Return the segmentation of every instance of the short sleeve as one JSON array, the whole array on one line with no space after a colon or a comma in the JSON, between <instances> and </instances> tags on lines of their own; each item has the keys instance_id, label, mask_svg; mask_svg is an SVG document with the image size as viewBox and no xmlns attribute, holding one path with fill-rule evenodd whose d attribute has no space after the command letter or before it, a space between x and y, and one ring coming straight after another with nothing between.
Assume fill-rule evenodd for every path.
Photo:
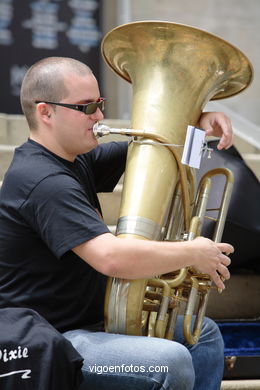
<instances>
[{"instance_id":1,"label":"short sleeve","mask_svg":"<svg viewBox=\"0 0 260 390\"><path fill-rule=\"evenodd\" d=\"M21 207L20 211L27 222L35 231L54 254L58 258L76 246L81 244L102 234L109 232L109 230L95 209L90 203L83 189L78 181L74 178L64 173L59 175L49 176L40 182Z\"/></svg>"}]
</instances>

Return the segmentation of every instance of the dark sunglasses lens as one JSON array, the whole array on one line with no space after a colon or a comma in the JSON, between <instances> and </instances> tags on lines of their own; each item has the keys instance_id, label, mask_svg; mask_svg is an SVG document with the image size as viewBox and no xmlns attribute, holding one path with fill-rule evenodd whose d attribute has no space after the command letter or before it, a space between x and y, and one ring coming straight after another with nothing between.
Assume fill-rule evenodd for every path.
<instances>
[{"instance_id":1,"label":"dark sunglasses lens","mask_svg":"<svg viewBox=\"0 0 260 390\"><path fill-rule=\"evenodd\" d=\"M104 109L104 100L102 100L102 101L90 103L86 105L85 110L85 114L90 115L96 112L97 108L99 108L102 112Z\"/></svg>"},{"instance_id":2,"label":"dark sunglasses lens","mask_svg":"<svg viewBox=\"0 0 260 390\"><path fill-rule=\"evenodd\" d=\"M85 114L90 115L94 113L95 113L95 112L97 109L97 103L90 103L86 105L85 108Z\"/></svg>"}]
</instances>

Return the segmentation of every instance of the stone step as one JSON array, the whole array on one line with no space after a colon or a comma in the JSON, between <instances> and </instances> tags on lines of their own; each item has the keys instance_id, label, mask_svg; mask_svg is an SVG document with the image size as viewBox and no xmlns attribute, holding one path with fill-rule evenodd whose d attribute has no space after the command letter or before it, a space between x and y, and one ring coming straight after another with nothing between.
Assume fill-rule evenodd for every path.
<instances>
[{"instance_id":1,"label":"stone step","mask_svg":"<svg viewBox=\"0 0 260 390\"><path fill-rule=\"evenodd\" d=\"M0 113L0 144L19 145L26 141L29 135L29 131L27 123L25 117L22 115L6 114ZM110 127L117 128L124 128L129 127L129 121L125 120L115 119L106 119L101 122ZM108 142L112 140L121 140L126 138L117 134L112 136L108 136L100 138L100 142Z\"/></svg>"},{"instance_id":2,"label":"stone step","mask_svg":"<svg viewBox=\"0 0 260 390\"><path fill-rule=\"evenodd\" d=\"M0 145L0 180L2 180L6 171L8 168L12 160L14 151L16 146L12 145Z\"/></svg>"},{"instance_id":3,"label":"stone step","mask_svg":"<svg viewBox=\"0 0 260 390\"><path fill-rule=\"evenodd\" d=\"M215 289L210 292L207 306L206 315L217 320L237 319L241 318L246 320L260 318L260 307L259 303L260 285L260 274L255 274L251 273L245 274L241 273L241 274L233 272L230 279L225 282L225 289L220 295Z\"/></svg>"},{"instance_id":4,"label":"stone step","mask_svg":"<svg viewBox=\"0 0 260 390\"><path fill-rule=\"evenodd\" d=\"M260 379L251 379L253 380L248 379L246 380L226 380L222 381L220 390L260 390Z\"/></svg>"},{"instance_id":5,"label":"stone step","mask_svg":"<svg viewBox=\"0 0 260 390\"><path fill-rule=\"evenodd\" d=\"M104 220L107 225L111 225L111 229L115 230L113 226L116 225L119 215L120 204L121 202L122 184L118 184L112 193L102 193L98 194L98 196L101 206L103 213Z\"/></svg>"},{"instance_id":6,"label":"stone step","mask_svg":"<svg viewBox=\"0 0 260 390\"><path fill-rule=\"evenodd\" d=\"M27 123L25 117L22 115L18 115L0 114L0 143L2 144L19 145L26 141L29 135L29 131Z\"/></svg>"},{"instance_id":7,"label":"stone step","mask_svg":"<svg viewBox=\"0 0 260 390\"><path fill-rule=\"evenodd\" d=\"M234 139L233 142L235 146L236 147L240 154L253 153L260 153L260 150L255 146L251 144L250 144L238 136L236 135L234 135Z\"/></svg>"},{"instance_id":8,"label":"stone step","mask_svg":"<svg viewBox=\"0 0 260 390\"><path fill-rule=\"evenodd\" d=\"M260 153L256 154L257 153L245 153L244 155L243 153L243 158L247 164L255 174L259 181L260 179Z\"/></svg>"}]
</instances>

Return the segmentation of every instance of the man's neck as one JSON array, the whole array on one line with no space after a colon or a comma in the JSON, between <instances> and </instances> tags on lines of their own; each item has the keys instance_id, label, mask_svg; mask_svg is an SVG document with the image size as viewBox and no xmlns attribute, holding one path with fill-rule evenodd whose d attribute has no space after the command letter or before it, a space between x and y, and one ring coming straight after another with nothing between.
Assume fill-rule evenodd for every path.
<instances>
[{"instance_id":1,"label":"man's neck","mask_svg":"<svg viewBox=\"0 0 260 390\"><path fill-rule=\"evenodd\" d=\"M29 137L32 140L36 142L44 147L53 153L62 158L71 162L74 162L76 156L72 156L65 152L59 145L49 141L47 137L41 137L38 132L33 131L33 133L31 130Z\"/></svg>"}]
</instances>

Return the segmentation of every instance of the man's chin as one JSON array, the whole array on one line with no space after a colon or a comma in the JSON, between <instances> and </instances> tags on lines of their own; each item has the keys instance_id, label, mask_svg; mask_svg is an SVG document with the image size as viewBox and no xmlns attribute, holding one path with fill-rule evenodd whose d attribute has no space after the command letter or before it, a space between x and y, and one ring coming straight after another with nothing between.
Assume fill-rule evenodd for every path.
<instances>
[{"instance_id":1,"label":"man's chin","mask_svg":"<svg viewBox=\"0 0 260 390\"><path fill-rule=\"evenodd\" d=\"M82 150L81 154L87 153L96 148L98 144L98 143L97 139L93 136L93 141L92 139L90 143L89 141L87 145L86 146L85 144L84 151L82 147L83 152Z\"/></svg>"}]
</instances>

